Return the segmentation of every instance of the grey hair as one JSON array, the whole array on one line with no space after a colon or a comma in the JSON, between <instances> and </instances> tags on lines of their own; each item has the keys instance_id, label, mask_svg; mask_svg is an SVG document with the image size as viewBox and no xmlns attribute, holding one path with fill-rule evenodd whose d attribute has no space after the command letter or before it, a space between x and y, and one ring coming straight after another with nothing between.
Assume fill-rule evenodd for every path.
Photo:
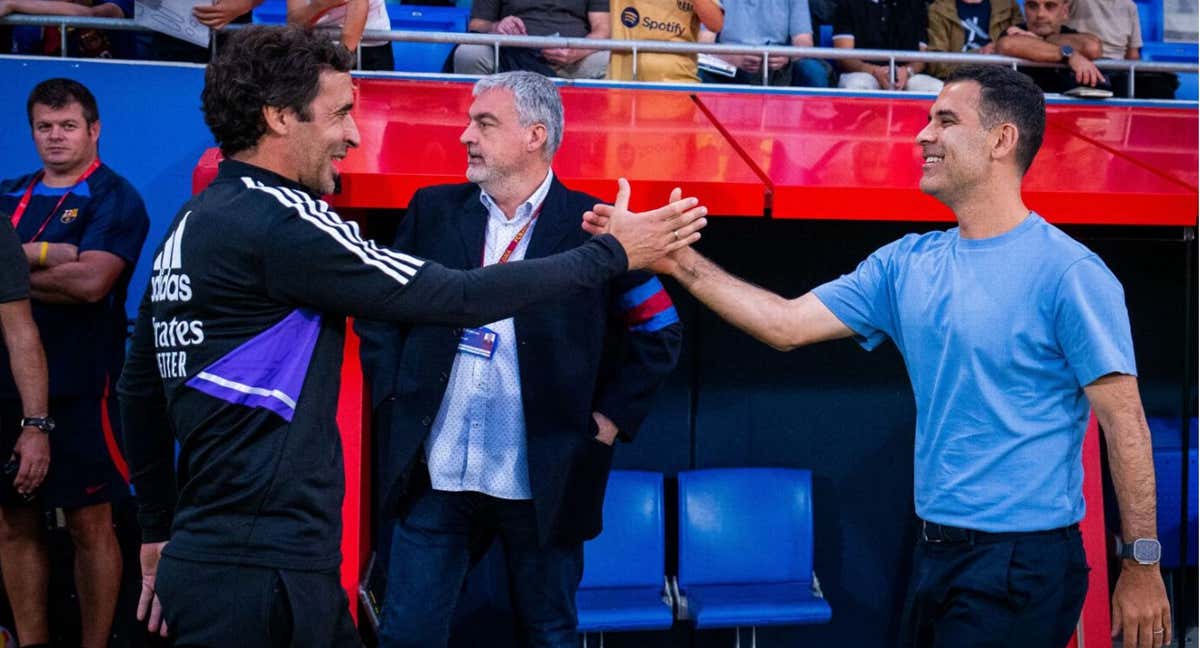
<instances>
[{"instance_id":1,"label":"grey hair","mask_svg":"<svg viewBox=\"0 0 1200 648\"><path fill-rule=\"evenodd\" d=\"M551 160L561 144L564 126L563 107L560 95L556 85L546 77L537 73L525 71L512 71L492 75L481 78L473 87L473 96L477 96L489 90L500 88L506 89L512 92L519 122L524 128L540 123L545 127L547 136L543 154L546 160Z\"/></svg>"}]
</instances>

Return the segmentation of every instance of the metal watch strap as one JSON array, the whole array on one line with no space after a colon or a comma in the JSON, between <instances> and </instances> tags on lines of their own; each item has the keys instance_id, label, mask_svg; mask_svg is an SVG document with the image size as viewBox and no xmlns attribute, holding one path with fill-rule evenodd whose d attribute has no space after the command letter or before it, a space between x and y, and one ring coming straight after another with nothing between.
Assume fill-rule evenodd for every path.
<instances>
[{"instance_id":1,"label":"metal watch strap","mask_svg":"<svg viewBox=\"0 0 1200 648\"><path fill-rule=\"evenodd\" d=\"M53 419L48 416L46 417L23 417L21 420L21 428L33 427L45 433L52 432L55 426Z\"/></svg>"}]
</instances>

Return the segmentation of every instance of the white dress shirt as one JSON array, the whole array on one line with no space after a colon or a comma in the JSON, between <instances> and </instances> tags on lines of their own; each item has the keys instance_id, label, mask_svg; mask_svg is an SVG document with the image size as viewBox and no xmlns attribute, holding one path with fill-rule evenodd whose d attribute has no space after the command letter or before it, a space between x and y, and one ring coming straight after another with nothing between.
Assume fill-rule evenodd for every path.
<instances>
[{"instance_id":1,"label":"white dress shirt","mask_svg":"<svg viewBox=\"0 0 1200 648\"><path fill-rule=\"evenodd\" d=\"M433 489L445 491L474 491L505 499L530 499L525 421L514 324L512 318L490 323L485 326L498 335L492 359L488 359L460 351L456 355L446 391L425 446L426 456ZM509 220L486 192L481 192L481 201L488 210L483 265L496 263L525 224L531 225L509 258L509 262L523 259L536 226L535 218L551 186L554 173L548 172L544 181L525 202L519 205L513 218Z\"/></svg>"}]
</instances>

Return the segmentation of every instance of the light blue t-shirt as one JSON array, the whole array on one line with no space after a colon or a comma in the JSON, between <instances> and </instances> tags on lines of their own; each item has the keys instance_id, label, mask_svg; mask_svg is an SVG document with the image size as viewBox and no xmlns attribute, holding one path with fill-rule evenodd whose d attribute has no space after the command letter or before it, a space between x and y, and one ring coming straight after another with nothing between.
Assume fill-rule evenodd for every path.
<instances>
[{"instance_id":1,"label":"light blue t-shirt","mask_svg":"<svg viewBox=\"0 0 1200 648\"><path fill-rule=\"evenodd\" d=\"M724 26L718 37L719 42L729 44L764 45L790 45L792 36L813 33L808 0L724 0L722 5L725 15Z\"/></svg>"},{"instance_id":2,"label":"light blue t-shirt","mask_svg":"<svg viewBox=\"0 0 1200 648\"><path fill-rule=\"evenodd\" d=\"M961 239L958 229L907 236L874 252L852 272L813 290L817 297L849 328L868 351L890 337L903 355L913 387L917 409L914 488L916 514L933 522L992 532L1048 530L1078 522L1083 516L1081 448L1089 407L1082 387L1110 373L1137 375L1122 285L1095 254L1032 212L1019 226L999 236L985 239Z\"/></svg>"}]
</instances>

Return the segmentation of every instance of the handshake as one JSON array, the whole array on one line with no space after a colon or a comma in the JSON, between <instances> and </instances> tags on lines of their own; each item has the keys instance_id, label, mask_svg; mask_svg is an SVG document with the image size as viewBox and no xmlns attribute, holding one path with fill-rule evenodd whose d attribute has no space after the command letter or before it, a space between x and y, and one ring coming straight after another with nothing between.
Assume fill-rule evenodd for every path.
<instances>
[{"instance_id":1,"label":"handshake","mask_svg":"<svg viewBox=\"0 0 1200 648\"><path fill-rule=\"evenodd\" d=\"M644 212L629 211L630 185L624 177L618 181L618 193L613 205L598 204L583 216L582 228L593 235L612 234L624 248L630 269L647 269L657 272L665 272L670 265L662 263L667 256L698 241L701 236L699 232L706 224L707 209L694 197L682 198L681 188L674 188L666 206Z\"/></svg>"}]
</instances>

